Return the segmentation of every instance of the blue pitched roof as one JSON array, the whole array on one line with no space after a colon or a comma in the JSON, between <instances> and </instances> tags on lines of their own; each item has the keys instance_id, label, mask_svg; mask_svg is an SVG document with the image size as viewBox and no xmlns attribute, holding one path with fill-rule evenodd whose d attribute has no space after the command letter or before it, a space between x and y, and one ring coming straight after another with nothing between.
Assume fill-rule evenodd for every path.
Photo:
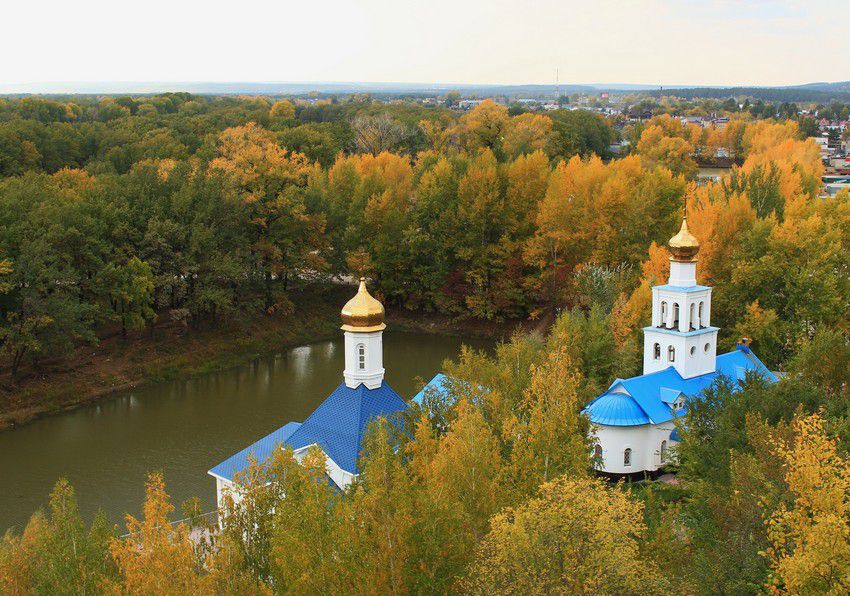
<instances>
[{"instance_id":1,"label":"blue pitched roof","mask_svg":"<svg viewBox=\"0 0 850 596\"><path fill-rule=\"evenodd\" d=\"M345 471L354 474L359 474L357 460L361 450L363 437L366 427L370 421L378 417L389 417L406 409L408 404L384 381L381 386L375 389L368 389L363 383L353 390L343 383L288 437L287 442L294 450L314 444L319 445L326 455Z\"/></svg>"},{"instance_id":2,"label":"blue pitched roof","mask_svg":"<svg viewBox=\"0 0 850 596\"><path fill-rule=\"evenodd\" d=\"M271 454L273 449L286 441L302 424L295 422L290 422L237 453L209 470L210 474L232 481L235 475L248 467L251 458L260 463L265 462Z\"/></svg>"},{"instance_id":3,"label":"blue pitched roof","mask_svg":"<svg viewBox=\"0 0 850 596\"><path fill-rule=\"evenodd\" d=\"M616 379L609 389L586 406L583 411L588 414L592 422L612 426L631 426L641 424L667 422L680 413L674 412L668 403L671 397L682 393L689 397L699 396L721 374L737 381L743 381L748 371L755 371L773 383L778 380L746 346L740 346L736 350L716 357L716 371L685 380L674 367L624 380ZM643 413L643 417L636 414L635 406ZM645 417L648 422L635 422ZM632 401L628 407L622 401ZM612 400L612 395L619 396Z\"/></svg>"},{"instance_id":4,"label":"blue pitched roof","mask_svg":"<svg viewBox=\"0 0 850 596\"><path fill-rule=\"evenodd\" d=\"M358 474L357 459L361 451L364 432L369 422L378 417L389 417L407 408L407 405L385 381L380 387L371 390L362 384L353 390L343 383L302 423L290 422L212 468L210 474L232 481L237 473L247 468L251 457L260 462L266 462L275 447L284 444L296 449L316 444L342 469L353 474Z\"/></svg>"},{"instance_id":5,"label":"blue pitched roof","mask_svg":"<svg viewBox=\"0 0 850 596\"><path fill-rule=\"evenodd\" d=\"M437 373L412 399L411 401L422 406L426 393L435 392L439 396L445 398L448 394L448 378L442 373Z\"/></svg>"}]
</instances>

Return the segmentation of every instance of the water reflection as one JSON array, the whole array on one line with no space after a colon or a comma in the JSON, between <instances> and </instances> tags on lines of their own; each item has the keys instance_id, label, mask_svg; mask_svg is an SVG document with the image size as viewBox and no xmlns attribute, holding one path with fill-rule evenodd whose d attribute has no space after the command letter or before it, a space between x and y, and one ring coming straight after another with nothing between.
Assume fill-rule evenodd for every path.
<instances>
[{"instance_id":1,"label":"water reflection","mask_svg":"<svg viewBox=\"0 0 850 596\"><path fill-rule=\"evenodd\" d=\"M144 492L143 483L148 471L161 470L176 505L192 496L201 496L206 508L212 508L215 487L205 471L223 459L290 420L302 421L342 380L344 357L341 339L295 348L230 370L144 388L77 410L40 420L19 429L0 433L0 535L9 526L21 527L36 508L43 506L53 485L59 477L67 477L76 489L82 513L89 519L97 509L103 509L111 520L118 522L125 511L138 515ZM388 332L385 336L385 361L388 382L406 399L416 392L415 377L429 378L439 369L444 358L456 355L463 340L425 335Z\"/></svg>"}]
</instances>

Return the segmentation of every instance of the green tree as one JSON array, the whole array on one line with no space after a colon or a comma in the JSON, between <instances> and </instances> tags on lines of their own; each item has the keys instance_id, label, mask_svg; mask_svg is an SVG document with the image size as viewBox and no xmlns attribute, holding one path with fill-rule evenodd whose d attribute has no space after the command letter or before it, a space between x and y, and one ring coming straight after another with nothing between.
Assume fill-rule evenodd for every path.
<instances>
[{"instance_id":1,"label":"green tree","mask_svg":"<svg viewBox=\"0 0 850 596\"><path fill-rule=\"evenodd\" d=\"M148 321L154 318L155 313L152 307L153 300L154 278L150 266L135 256L129 259L123 264L108 263L106 267L101 271L99 282L103 287L108 296L116 316L121 322L122 336L126 338L128 330L142 330Z\"/></svg>"}]
</instances>

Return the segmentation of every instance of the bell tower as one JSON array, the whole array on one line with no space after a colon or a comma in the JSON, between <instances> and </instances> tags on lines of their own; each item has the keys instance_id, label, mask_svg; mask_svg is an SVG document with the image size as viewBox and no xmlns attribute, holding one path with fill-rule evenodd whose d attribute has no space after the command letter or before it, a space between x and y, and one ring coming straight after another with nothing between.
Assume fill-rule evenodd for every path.
<instances>
[{"instance_id":1,"label":"bell tower","mask_svg":"<svg viewBox=\"0 0 850 596\"><path fill-rule=\"evenodd\" d=\"M671 252L668 284L652 287L652 321L650 326L644 328L644 374L658 371L673 366L683 378L689 378L713 372L716 366L718 328L710 326L711 308L711 287L698 285L696 281L697 254L700 248L698 240L689 232L685 210L680 230L668 243Z\"/></svg>"},{"instance_id":2,"label":"bell tower","mask_svg":"<svg viewBox=\"0 0 850 596\"><path fill-rule=\"evenodd\" d=\"M341 312L345 342L345 362L344 377L346 386L353 389L363 384L369 389L376 389L382 385L384 377L382 350L382 334L386 326L384 322L385 310L382 304L370 295L366 287L365 278L361 278L357 294L345 304Z\"/></svg>"}]
</instances>

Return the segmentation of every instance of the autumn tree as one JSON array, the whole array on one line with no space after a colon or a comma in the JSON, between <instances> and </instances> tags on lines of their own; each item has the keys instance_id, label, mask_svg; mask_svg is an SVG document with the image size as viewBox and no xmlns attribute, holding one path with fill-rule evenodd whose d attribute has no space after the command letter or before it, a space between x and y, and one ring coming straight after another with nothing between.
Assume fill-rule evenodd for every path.
<instances>
[{"instance_id":1,"label":"autumn tree","mask_svg":"<svg viewBox=\"0 0 850 596\"><path fill-rule=\"evenodd\" d=\"M693 157L695 150L695 143L698 139L696 130L683 125L676 119L666 115L653 118L643 130L636 150L651 163L660 165L670 170L675 174L681 174L688 178L695 177L697 170L696 162Z\"/></svg>"},{"instance_id":2,"label":"autumn tree","mask_svg":"<svg viewBox=\"0 0 850 596\"><path fill-rule=\"evenodd\" d=\"M488 99L481 102L461 117L454 132L459 139L460 146L471 152L475 152L479 150L488 150L497 156L502 156L503 136L510 125L510 118L506 107L499 105Z\"/></svg>"},{"instance_id":3,"label":"autumn tree","mask_svg":"<svg viewBox=\"0 0 850 596\"><path fill-rule=\"evenodd\" d=\"M767 553L773 569L771 584L781 590L791 593L846 593L850 588L850 529L847 524L847 517L850 510L850 467L845 456L839 452L836 440L829 435L825 421L817 413L807 416L799 416L794 423L795 437L790 441L779 441L776 445L776 455L785 463L785 476L791 498L790 504L782 503L768 521L768 530L771 546Z\"/></svg>"},{"instance_id":4,"label":"autumn tree","mask_svg":"<svg viewBox=\"0 0 850 596\"><path fill-rule=\"evenodd\" d=\"M475 561L462 585L464 590L482 594L496 593L515 594L542 593L598 593L609 594L662 592L662 586L655 583L653 566L641 558L638 541L644 532L641 504L631 500L625 492L594 479L561 477L542 486L538 495L518 507L506 509L494 517L491 530L477 548Z\"/></svg>"},{"instance_id":5,"label":"autumn tree","mask_svg":"<svg viewBox=\"0 0 850 596\"><path fill-rule=\"evenodd\" d=\"M304 270L322 268L325 262L317 252L324 243L324 221L322 217L308 212L304 202L304 191L310 171L310 166L305 156L285 150L276 143L273 135L253 123L245 126L226 129L219 138L218 156L210 162L211 169L224 171L231 176L243 197L244 204L251 214L250 219L254 235L252 251L256 259L257 272L262 280L267 311L285 304L281 296L274 296L273 280L282 279L284 291L289 279Z\"/></svg>"},{"instance_id":6,"label":"autumn tree","mask_svg":"<svg viewBox=\"0 0 850 596\"><path fill-rule=\"evenodd\" d=\"M354 548L354 523L348 502L331 488L326 475L326 456L317 448L313 448L300 463L293 458L290 450L278 449L271 459L252 471L250 480L240 502L229 505L227 531L231 540L239 544L241 534L247 533L251 542L247 545L252 575L264 578L267 573L279 590L293 592L313 592L319 590L345 591L353 589L352 578L358 564L365 563L362 558L355 563L361 552ZM264 559L266 544L270 548L267 568Z\"/></svg>"},{"instance_id":7,"label":"autumn tree","mask_svg":"<svg viewBox=\"0 0 850 596\"><path fill-rule=\"evenodd\" d=\"M571 478L580 477L586 474L590 467L587 419L580 414L580 389L581 377L564 346L550 352L546 361L538 366L533 364L531 382L525 393L524 400L518 413L508 420L503 432L512 446L509 466L505 471L505 484L515 492L514 502L535 492L538 486L558 476L565 475Z\"/></svg>"},{"instance_id":8,"label":"autumn tree","mask_svg":"<svg viewBox=\"0 0 850 596\"><path fill-rule=\"evenodd\" d=\"M403 141L413 134L411 129L400 123L386 112L376 115L366 115L358 116L352 120L351 127L354 133L357 147L361 152L377 155L383 152L397 150Z\"/></svg>"},{"instance_id":9,"label":"autumn tree","mask_svg":"<svg viewBox=\"0 0 850 596\"><path fill-rule=\"evenodd\" d=\"M473 535L480 538L486 530L489 518L498 509L501 502L501 485L498 479L501 466L498 441L484 419L479 409L469 402L463 401L458 404L457 416L433 457L431 464L431 475L435 478L436 486L446 499L455 504L467 517Z\"/></svg>"},{"instance_id":10,"label":"autumn tree","mask_svg":"<svg viewBox=\"0 0 850 596\"><path fill-rule=\"evenodd\" d=\"M503 148L506 156L510 159L544 149L549 141L549 136L552 130L552 121L548 116L530 113L525 113L511 118L503 136Z\"/></svg>"},{"instance_id":11,"label":"autumn tree","mask_svg":"<svg viewBox=\"0 0 850 596\"><path fill-rule=\"evenodd\" d=\"M289 100L279 100L272 105L269 112L271 117L283 121L288 121L294 119L295 115L295 107Z\"/></svg>"},{"instance_id":12,"label":"autumn tree","mask_svg":"<svg viewBox=\"0 0 850 596\"><path fill-rule=\"evenodd\" d=\"M535 234L526 242L525 258L537 271L536 287L543 286L550 301L563 303L574 291L573 276L580 265L589 261L599 265L616 266L623 263L636 264L642 261L651 242L664 242L673 234L684 185L684 181L665 170L647 170L637 155L605 165L597 156L585 161L575 156L568 163L560 162L550 177L548 189L537 213ZM642 226L623 226L624 221L643 221Z\"/></svg>"},{"instance_id":13,"label":"autumn tree","mask_svg":"<svg viewBox=\"0 0 850 596\"><path fill-rule=\"evenodd\" d=\"M121 575L120 583L114 584L117 590L129 594L201 594L203 590L198 564L187 527L181 523L173 527L168 517L173 510L161 474L151 474L146 484L146 495L143 508L144 518L139 520L128 514L126 520L128 534L126 538L115 538L111 541L110 550Z\"/></svg>"},{"instance_id":14,"label":"autumn tree","mask_svg":"<svg viewBox=\"0 0 850 596\"><path fill-rule=\"evenodd\" d=\"M21 536L14 536L10 531L0 542L0 591L6 594L43 593L102 593L116 577L116 568L110 556L108 547L113 531L103 515L98 515L88 529L79 513L74 491L66 480L59 480L51 493L47 512L38 512L33 515Z\"/></svg>"}]
</instances>

